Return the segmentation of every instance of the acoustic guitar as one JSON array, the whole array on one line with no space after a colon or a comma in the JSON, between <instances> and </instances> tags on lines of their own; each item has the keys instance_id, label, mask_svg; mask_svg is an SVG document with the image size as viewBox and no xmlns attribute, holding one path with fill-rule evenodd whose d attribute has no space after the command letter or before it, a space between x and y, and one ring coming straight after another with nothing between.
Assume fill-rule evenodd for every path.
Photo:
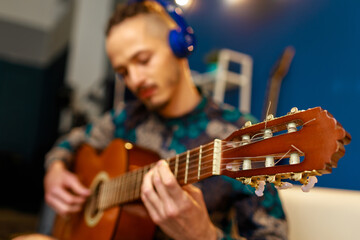
<instances>
[{"instance_id":1,"label":"acoustic guitar","mask_svg":"<svg viewBox=\"0 0 360 240\"><path fill-rule=\"evenodd\" d=\"M244 127L234 132L224 140L216 139L209 143L187 151L166 160L180 185L190 184L214 176L223 175L237 179L256 188L266 181L280 187L284 185L284 179L296 180L306 185L311 177L329 173L337 166L338 161L345 153L344 146L351 141L351 137L329 112L317 107L303 111L298 111L295 107L285 116L275 118L269 115L264 122L252 125L248 122ZM159 158L157 154L117 138L100 154L94 149L88 145L81 147L77 154L76 164L73 169L84 185L92 189L92 194L88 199L83 211L66 219L57 217L53 231L55 237L62 240L74 239L78 240L85 239L152 239L156 227L148 216L139 214L132 210L141 205L140 198L141 185L143 177ZM281 159L282 165L276 164Z\"/></svg>"}]
</instances>

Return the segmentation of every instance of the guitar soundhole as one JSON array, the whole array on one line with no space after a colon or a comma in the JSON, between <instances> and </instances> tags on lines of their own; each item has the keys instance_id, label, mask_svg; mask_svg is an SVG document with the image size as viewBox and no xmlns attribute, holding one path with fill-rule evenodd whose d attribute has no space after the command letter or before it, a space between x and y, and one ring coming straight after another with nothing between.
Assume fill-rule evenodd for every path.
<instances>
[{"instance_id":1,"label":"guitar soundhole","mask_svg":"<svg viewBox=\"0 0 360 240\"><path fill-rule=\"evenodd\" d=\"M92 195L89 197L87 202L85 208L84 214L85 220L88 226L91 227L95 226L99 221L101 218L103 214L103 209L101 209L101 188L104 183L109 179L108 175L104 172L100 172L94 179L90 187L91 190L92 188Z\"/></svg>"}]
</instances>

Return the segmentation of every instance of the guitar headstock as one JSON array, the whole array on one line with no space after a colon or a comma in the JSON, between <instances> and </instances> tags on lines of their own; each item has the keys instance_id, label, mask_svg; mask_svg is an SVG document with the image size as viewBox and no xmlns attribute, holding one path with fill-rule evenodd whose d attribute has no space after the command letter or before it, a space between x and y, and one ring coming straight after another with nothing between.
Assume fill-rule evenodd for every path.
<instances>
[{"instance_id":1,"label":"guitar headstock","mask_svg":"<svg viewBox=\"0 0 360 240\"><path fill-rule=\"evenodd\" d=\"M331 173L332 169L337 166L338 161L345 153L344 145L348 144L351 140L351 137L329 112L318 107L299 112L295 107L285 116L275 118L269 115L265 121L254 125L247 123L243 128L236 131L224 140L222 146L221 175L225 175L240 180L244 183L257 187L261 181L271 182L278 186L283 185L281 179L289 179L301 182L306 185L310 177L324 174Z\"/></svg>"}]
</instances>

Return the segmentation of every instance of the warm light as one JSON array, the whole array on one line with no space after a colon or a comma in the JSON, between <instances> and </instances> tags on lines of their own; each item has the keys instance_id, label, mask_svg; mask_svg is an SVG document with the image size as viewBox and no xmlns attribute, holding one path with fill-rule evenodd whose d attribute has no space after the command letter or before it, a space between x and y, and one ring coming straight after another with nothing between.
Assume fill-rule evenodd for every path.
<instances>
[{"instance_id":1,"label":"warm light","mask_svg":"<svg viewBox=\"0 0 360 240\"><path fill-rule=\"evenodd\" d=\"M192 0L175 0L176 4L183 7L189 6L191 4Z\"/></svg>"},{"instance_id":2,"label":"warm light","mask_svg":"<svg viewBox=\"0 0 360 240\"><path fill-rule=\"evenodd\" d=\"M226 0L226 3L230 5L236 4L245 1L243 0Z\"/></svg>"}]
</instances>

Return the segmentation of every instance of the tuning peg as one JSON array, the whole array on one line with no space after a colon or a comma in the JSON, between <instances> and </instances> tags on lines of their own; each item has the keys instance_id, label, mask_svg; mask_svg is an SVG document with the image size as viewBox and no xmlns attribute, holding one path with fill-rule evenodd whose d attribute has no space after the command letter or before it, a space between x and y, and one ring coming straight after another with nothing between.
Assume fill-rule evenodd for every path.
<instances>
[{"instance_id":1,"label":"tuning peg","mask_svg":"<svg viewBox=\"0 0 360 240\"><path fill-rule=\"evenodd\" d=\"M243 177L237 178L235 179L241 182L246 185L250 185L251 187L258 188L260 182L265 182L264 179L266 179L262 176L257 176L259 177Z\"/></svg>"},{"instance_id":2,"label":"tuning peg","mask_svg":"<svg viewBox=\"0 0 360 240\"><path fill-rule=\"evenodd\" d=\"M275 186L276 188L280 190L292 188L293 186L294 185L288 182L281 182L281 185L279 186Z\"/></svg>"},{"instance_id":3,"label":"tuning peg","mask_svg":"<svg viewBox=\"0 0 360 240\"><path fill-rule=\"evenodd\" d=\"M272 114L268 114L270 115L267 115L265 120L268 121L273 120L274 119L274 115Z\"/></svg>"},{"instance_id":4,"label":"tuning peg","mask_svg":"<svg viewBox=\"0 0 360 240\"><path fill-rule=\"evenodd\" d=\"M305 192L309 192L311 188L315 187L314 186L318 181L316 176L310 176L308 179L308 183L304 185L301 186L302 191Z\"/></svg>"},{"instance_id":5,"label":"tuning peg","mask_svg":"<svg viewBox=\"0 0 360 240\"><path fill-rule=\"evenodd\" d=\"M292 122L290 123L288 123L287 126L288 133L296 132L297 130L297 128L296 123Z\"/></svg>"},{"instance_id":6,"label":"tuning peg","mask_svg":"<svg viewBox=\"0 0 360 240\"><path fill-rule=\"evenodd\" d=\"M265 181L259 181L258 185L255 191L255 194L259 197L263 196L264 188L265 190Z\"/></svg>"},{"instance_id":7,"label":"tuning peg","mask_svg":"<svg viewBox=\"0 0 360 240\"><path fill-rule=\"evenodd\" d=\"M291 175L291 179L297 181L301 181L303 178L303 173L294 173Z\"/></svg>"},{"instance_id":8,"label":"tuning peg","mask_svg":"<svg viewBox=\"0 0 360 240\"><path fill-rule=\"evenodd\" d=\"M292 107L289 113L288 111L288 115L289 115L299 112L298 108L297 107L293 107L293 109Z\"/></svg>"},{"instance_id":9,"label":"tuning peg","mask_svg":"<svg viewBox=\"0 0 360 240\"><path fill-rule=\"evenodd\" d=\"M266 156L265 165L265 167L271 167L275 166L274 157L272 156Z\"/></svg>"},{"instance_id":10,"label":"tuning peg","mask_svg":"<svg viewBox=\"0 0 360 240\"><path fill-rule=\"evenodd\" d=\"M274 161L274 157L272 156L266 156L265 165L267 167L271 167L275 165ZM272 138L273 134L271 129L265 129L264 134L264 139Z\"/></svg>"},{"instance_id":11,"label":"tuning peg","mask_svg":"<svg viewBox=\"0 0 360 240\"><path fill-rule=\"evenodd\" d=\"M252 179L250 178L243 178L241 181L244 183L242 184L251 185L252 181Z\"/></svg>"},{"instance_id":12,"label":"tuning peg","mask_svg":"<svg viewBox=\"0 0 360 240\"><path fill-rule=\"evenodd\" d=\"M247 123L246 121L244 127L249 127L253 124L252 123L251 121L247 121Z\"/></svg>"},{"instance_id":13,"label":"tuning peg","mask_svg":"<svg viewBox=\"0 0 360 240\"><path fill-rule=\"evenodd\" d=\"M270 175L266 176L266 181L270 183L275 183L276 181L276 176L274 175Z\"/></svg>"},{"instance_id":14,"label":"tuning peg","mask_svg":"<svg viewBox=\"0 0 360 240\"><path fill-rule=\"evenodd\" d=\"M248 170L252 168L252 166L251 159L244 159L243 162L242 169L244 170ZM250 143L251 142L250 135L246 135L248 134L242 136L242 144L240 145L246 145Z\"/></svg>"},{"instance_id":15,"label":"tuning peg","mask_svg":"<svg viewBox=\"0 0 360 240\"><path fill-rule=\"evenodd\" d=\"M270 183L272 183L276 186L281 186L282 182L281 183L282 176L280 175L269 175L267 176L266 177L266 181Z\"/></svg>"},{"instance_id":16,"label":"tuning peg","mask_svg":"<svg viewBox=\"0 0 360 240\"><path fill-rule=\"evenodd\" d=\"M273 133L271 129L265 129L264 132L264 139L267 139L272 137L273 135Z\"/></svg>"},{"instance_id":17,"label":"tuning peg","mask_svg":"<svg viewBox=\"0 0 360 240\"><path fill-rule=\"evenodd\" d=\"M295 164L299 164L300 162L300 157L298 153L295 152L290 154L289 164L293 165Z\"/></svg>"}]
</instances>

